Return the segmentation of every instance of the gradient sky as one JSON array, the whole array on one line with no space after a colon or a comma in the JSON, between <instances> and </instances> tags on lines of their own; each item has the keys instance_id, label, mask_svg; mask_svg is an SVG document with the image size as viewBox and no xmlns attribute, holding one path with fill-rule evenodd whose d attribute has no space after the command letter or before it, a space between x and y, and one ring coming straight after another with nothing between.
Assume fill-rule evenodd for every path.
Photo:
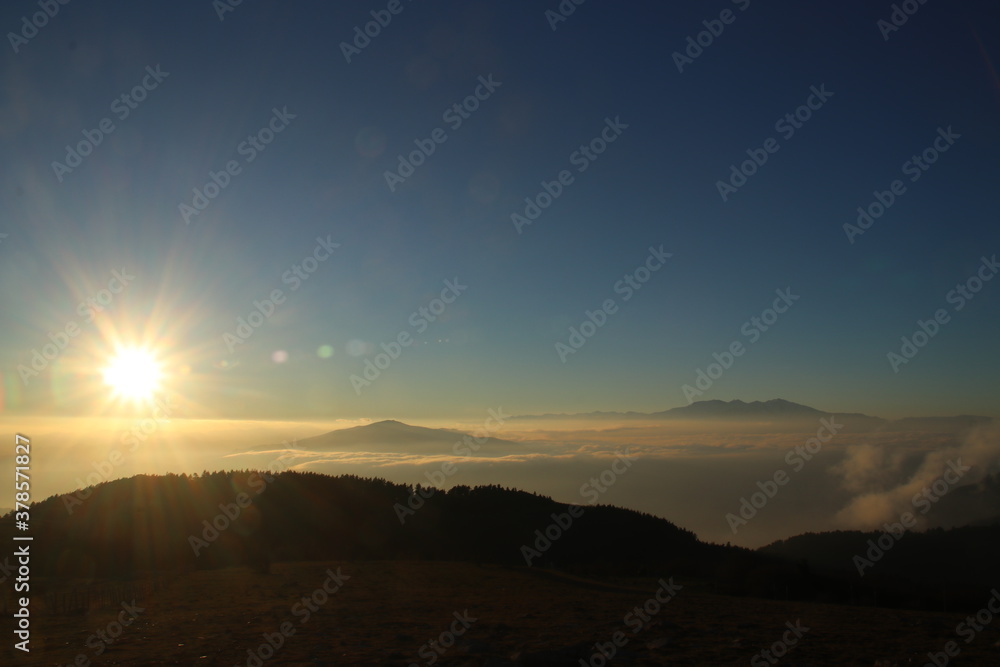
<instances>
[{"instance_id":1,"label":"gradient sky","mask_svg":"<svg viewBox=\"0 0 1000 667\"><path fill-rule=\"evenodd\" d=\"M893 12L888 2L584 3L553 31L544 13L558 3L410 2L348 64L340 45L387 3L244 2L222 18L208 0L182 3L70 2L15 53L8 36L0 53L0 357L5 415L113 413L99 375L117 343L149 345L166 363L165 389L199 417L285 419L476 417L499 405L508 413L659 410L687 403L682 388L734 341L750 342L740 327L770 306L779 287L801 297L700 398L753 400L780 397L824 409L894 416L969 413L997 415L998 280L987 284L958 313L946 295L1000 251L996 196L1000 87L996 69L1000 12L993 1L928 2L886 40L876 23ZM896 374L885 355L942 307L951 320ZM575 179L533 224L516 232L511 215L566 168ZM781 148L724 203L715 184L772 136ZM907 190L853 245L842 228L897 178ZM267 321L231 353L222 337L276 288L287 298ZM555 346L609 297L619 308L582 348L562 362ZM23 382L17 369L71 321L81 332L40 375ZM680 73L671 55L728 7L736 19ZM403 331L416 341L359 395L350 379ZM178 208L233 159L242 171L187 225ZM440 127L448 138L393 192L384 173ZM51 165L108 117L116 128L60 183ZM673 257L626 303L614 286L660 246ZM961 136L916 183L900 170L948 127ZM409 320L453 279L469 287L421 334ZM136 277L92 323L77 309L123 269ZM629 126L581 173L570 155L599 135L608 117ZM249 164L238 146L269 123L274 107L296 116ZM790 139L774 123L806 102L814 85L834 94ZM327 238L340 247L295 291L281 277ZM501 85L455 130L441 115L491 76ZM157 66L168 75L122 120L111 105ZM0 5L0 28L15 32L38 5L20 1Z\"/></svg>"}]
</instances>

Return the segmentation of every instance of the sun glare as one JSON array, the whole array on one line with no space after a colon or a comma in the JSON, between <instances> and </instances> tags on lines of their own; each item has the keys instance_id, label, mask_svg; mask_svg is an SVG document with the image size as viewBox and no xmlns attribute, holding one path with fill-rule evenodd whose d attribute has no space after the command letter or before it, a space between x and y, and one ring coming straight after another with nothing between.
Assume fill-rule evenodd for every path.
<instances>
[{"instance_id":1,"label":"sun glare","mask_svg":"<svg viewBox=\"0 0 1000 667\"><path fill-rule=\"evenodd\" d=\"M152 353L147 350L135 348L120 349L104 371L104 382L111 387L115 397L137 402L151 400L159 388L162 372L160 364Z\"/></svg>"}]
</instances>

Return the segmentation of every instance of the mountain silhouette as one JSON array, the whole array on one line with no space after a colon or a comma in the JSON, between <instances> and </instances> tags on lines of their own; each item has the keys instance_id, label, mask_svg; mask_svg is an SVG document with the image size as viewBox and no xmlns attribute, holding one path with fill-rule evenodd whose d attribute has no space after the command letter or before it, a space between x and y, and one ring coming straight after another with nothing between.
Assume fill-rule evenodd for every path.
<instances>
[{"instance_id":1,"label":"mountain silhouette","mask_svg":"<svg viewBox=\"0 0 1000 667\"><path fill-rule=\"evenodd\" d=\"M849 603L863 598L894 606L971 608L995 584L995 554L1000 547L1000 525L944 530L904 536L885 558L888 564L862 580L852 569L852 556L861 554L878 533L830 533L801 535L757 551L702 542L692 533L654 515L605 505L571 506L540 495L494 485L443 490L392 483L385 480L289 471L274 475L247 470L189 475L138 476L99 484L70 502L58 495L31 506L36 552L32 552L32 575L68 579L117 578L248 565L266 571L272 561L437 560L551 569L584 576L641 576L666 572L697 580L718 593L797 599ZM12 514L0 519L0 539L10 540L16 532Z\"/></svg>"},{"instance_id":2,"label":"mountain silhouette","mask_svg":"<svg viewBox=\"0 0 1000 667\"><path fill-rule=\"evenodd\" d=\"M948 529L937 528L921 532L906 532L896 538L886 531L840 531L802 534L759 548L759 553L807 564L812 572L870 587L880 595L874 601L885 606L919 606L914 600L933 597L942 605L974 607L977 599L987 598L990 587L996 586L996 554L1000 548L1000 521Z\"/></svg>"},{"instance_id":3,"label":"mountain silhouette","mask_svg":"<svg viewBox=\"0 0 1000 667\"><path fill-rule=\"evenodd\" d=\"M827 414L813 408L781 399L774 399L766 401L754 401L748 403L737 399L730 401L712 400L698 401L688 405L653 414L665 417L696 418L754 418L765 417L774 418L813 417L818 418Z\"/></svg>"},{"instance_id":4,"label":"mountain silhouette","mask_svg":"<svg viewBox=\"0 0 1000 667\"><path fill-rule=\"evenodd\" d=\"M884 422L879 418L857 413L830 413L783 399L747 402L737 399L726 401L712 399L694 402L688 405L655 412L646 413L632 411L620 412L595 411L590 413L526 415L514 417L517 419L537 419L570 418L589 419L612 418L637 419L785 419L819 418L828 415L832 415Z\"/></svg>"},{"instance_id":5,"label":"mountain silhouette","mask_svg":"<svg viewBox=\"0 0 1000 667\"><path fill-rule=\"evenodd\" d=\"M420 454L452 454L459 443L464 444L463 451L482 454L502 451L508 453L521 447L520 443L498 439L481 434L467 433L446 429L439 429L410 425L394 420L385 420L370 424L331 431L323 434L298 440L292 445L270 445L254 448L258 450L291 448L317 452L336 451L398 452Z\"/></svg>"},{"instance_id":6,"label":"mountain silhouette","mask_svg":"<svg viewBox=\"0 0 1000 667\"><path fill-rule=\"evenodd\" d=\"M635 412L593 411L589 413L522 415L511 418L517 420L613 420L660 420L785 421L790 422L816 420L828 416L848 421L851 430L919 431L924 432L957 433L992 422L990 417L967 415L939 417L920 417L889 420L861 413L848 413L828 412L779 398L765 401L755 401L747 402L737 399L729 401L713 400L696 401L688 405L655 412Z\"/></svg>"},{"instance_id":7,"label":"mountain silhouette","mask_svg":"<svg viewBox=\"0 0 1000 667\"><path fill-rule=\"evenodd\" d=\"M202 569L251 564L263 558L274 560L371 559L462 560L524 566L523 545L534 545L553 522L563 522L560 536L531 559L534 566L555 564L648 570L667 557L696 565L720 548L698 541L694 534L653 515L601 505L584 505L582 514L565 526L571 506L540 495L495 486L455 486L446 491L348 475L336 477L315 473L288 471L271 476L257 471L231 471L192 475L142 475L102 483L74 496L54 496L31 507L35 544L45 545L31 571L38 574L75 569L58 554L77 553L75 561L92 576L180 569ZM13 514L0 519L0 537L14 534Z\"/></svg>"}]
</instances>

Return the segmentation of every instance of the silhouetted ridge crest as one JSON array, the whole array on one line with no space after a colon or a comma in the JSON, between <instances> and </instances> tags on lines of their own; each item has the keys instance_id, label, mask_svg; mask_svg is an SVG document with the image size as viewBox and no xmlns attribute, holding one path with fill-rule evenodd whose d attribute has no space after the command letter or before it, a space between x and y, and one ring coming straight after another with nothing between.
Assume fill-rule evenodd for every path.
<instances>
[{"instance_id":1,"label":"silhouetted ridge crest","mask_svg":"<svg viewBox=\"0 0 1000 667\"><path fill-rule=\"evenodd\" d=\"M757 551L700 542L693 533L651 514L604 505L583 505L583 514L546 543L540 539L570 506L537 494L494 485L471 487L460 485L444 491L351 475L335 476L289 470L265 479L263 472L243 470L190 475L139 475L90 487L81 503L72 499L70 515L65 496L55 496L32 506L33 551L32 575L78 581L246 565L265 572L272 561L355 560L441 560L524 566L523 545L537 550L531 566L559 569L587 576L674 576L690 578L718 593L851 603L877 601L880 605L973 609L996 582L994 560L1000 545L1000 524L906 535L863 579L851 570L851 556L864 553L865 542L878 534L840 532L798 536ZM398 512L422 489L428 497L401 523ZM253 501L228 520L219 505L234 509L242 492ZM0 539L9 540L15 529L12 514L0 520ZM213 534L206 525L218 520L224 529ZM203 540L196 557L191 539Z\"/></svg>"},{"instance_id":2,"label":"silhouetted ridge crest","mask_svg":"<svg viewBox=\"0 0 1000 667\"><path fill-rule=\"evenodd\" d=\"M520 545L534 543L536 531L553 523L552 514L564 514L569 507L544 496L494 485L436 490L425 499L410 498L420 487L349 475L336 477L310 472L286 471L267 479L262 472L245 470L191 475L138 476L104 483L85 491L87 497L80 502L71 496L55 496L31 507L36 542L54 545L38 557L52 559L38 570L63 571L64 576L102 576L123 573L255 564L263 560L378 559L440 559L524 565ZM533 564L594 565L649 567L671 555L695 558L705 546L691 533L653 515L605 506L586 506L583 515ZM59 553L76 553L75 565L57 564ZM196 557L190 536L205 541ZM419 508L400 517L398 508L409 507L409 501ZM239 509L238 496L243 492L252 502ZM226 529L216 532L205 524L217 520ZM234 520L224 516L226 508L240 513ZM13 530L7 518L4 532Z\"/></svg>"}]
</instances>

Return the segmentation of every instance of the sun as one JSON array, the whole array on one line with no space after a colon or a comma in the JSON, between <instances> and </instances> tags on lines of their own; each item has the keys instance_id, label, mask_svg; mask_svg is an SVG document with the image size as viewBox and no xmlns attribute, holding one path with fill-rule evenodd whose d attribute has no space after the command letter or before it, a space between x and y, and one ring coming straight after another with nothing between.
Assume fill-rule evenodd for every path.
<instances>
[{"instance_id":1,"label":"sun","mask_svg":"<svg viewBox=\"0 0 1000 667\"><path fill-rule=\"evenodd\" d=\"M110 386L115 397L135 402L150 401L159 389L162 376L161 365L153 353L145 349L137 348L124 348L119 350L103 372L105 383Z\"/></svg>"}]
</instances>

